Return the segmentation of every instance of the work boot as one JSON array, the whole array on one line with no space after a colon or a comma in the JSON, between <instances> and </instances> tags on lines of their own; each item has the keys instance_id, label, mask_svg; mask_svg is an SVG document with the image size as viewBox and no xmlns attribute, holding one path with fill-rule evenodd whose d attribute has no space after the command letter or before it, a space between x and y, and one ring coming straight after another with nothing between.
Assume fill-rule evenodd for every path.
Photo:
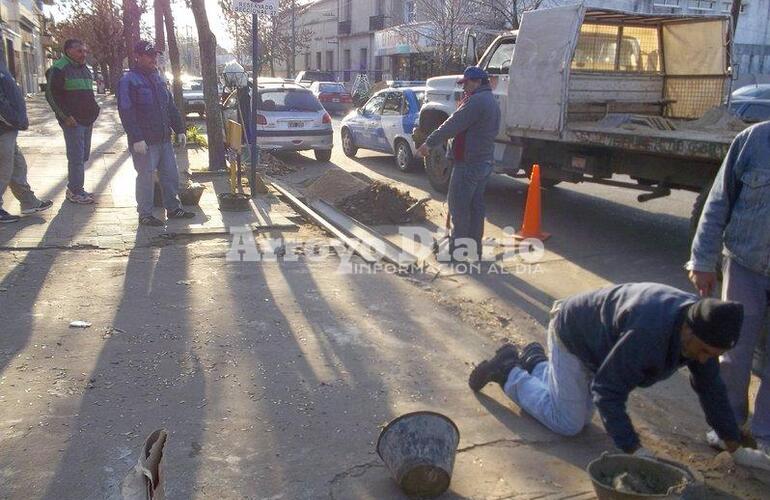
<instances>
[{"instance_id":1,"label":"work boot","mask_svg":"<svg viewBox=\"0 0 770 500\"><path fill-rule=\"evenodd\" d=\"M495 356L489 360L485 360L475 367L471 373L468 382L471 389L475 392L479 391L490 382L496 382L503 387L511 370L519 364L519 358L518 349L512 344L505 344L497 350Z\"/></svg>"},{"instance_id":2,"label":"work boot","mask_svg":"<svg viewBox=\"0 0 770 500\"><path fill-rule=\"evenodd\" d=\"M548 361L548 357L545 353L545 349L543 345L537 342L533 342L523 348L521 354L521 366L530 374L539 363Z\"/></svg>"}]
</instances>

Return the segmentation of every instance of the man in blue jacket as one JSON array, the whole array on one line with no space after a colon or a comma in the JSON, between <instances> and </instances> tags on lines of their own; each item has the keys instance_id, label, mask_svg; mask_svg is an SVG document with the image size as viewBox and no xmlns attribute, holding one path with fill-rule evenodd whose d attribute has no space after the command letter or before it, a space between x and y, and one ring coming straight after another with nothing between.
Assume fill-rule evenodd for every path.
<instances>
[{"instance_id":1,"label":"man in blue jacket","mask_svg":"<svg viewBox=\"0 0 770 500\"><path fill-rule=\"evenodd\" d=\"M30 214L46 210L52 206L52 202L48 200L42 201L35 196L27 181L27 165L24 157L17 145L17 138L19 130L26 130L29 125L24 97L21 90L12 76L5 67L0 66L0 223L10 223L19 221L20 217L9 213L2 208L2 199L7 187L10 186L12 193L20 202L22 214Z\"/></svg>"},{"instance_id":2,"label":"man in blue jacket","mask_svg":"<svg viewBox=\"0 0 770 500\"><path fill-rule=\"evenodd\" d=\"M171 136L172 128L183 148L186 143L184 123L165 81L158 72L157 65L158 52L152 43L140 40L135 47L136 65L120 79L117 93L119 116L128 137L129 149L137 173L136 186L137 209L140 225L163 226L164 222L153 215L154 187L154 172L158 172L167 218L193 218L195 214L182 209L178 196L179 176Z\"/></svg>"},{"instance_id":3,"label":"man in blue jacket","mask_svg":"<svg viewBox=\"0 0 770 500\"><path fill-rule=\"evenodd\" d=\"M455 112L437 129L431 133L417 151L418 156L426 157L431 149L439 147L449 139L453 139L452 149L453 165L448 194L448 201L452 224L450 251L454 258L456 247L470 260L481 259L482 239L484 230L485 212L484 194L488 180L493 171L495 137L499 131L501 116L499 105L493 94L488 75L482 68L471 66L466 69L461 80L466 97Z\"/></svg>"},{"instance_id":4,"label":"man in blue jacket","mask_svg":"<svg viewBox=\"0 0 770 500\"><path fill-rule=\"evenodd\" d=\"M501 347L493 358L479 364L470 375L469 386L476 392L492 381L499 383L507 395L524 410L554 432L569 436L578 434L589 421L596 405L606 430L618 448L627 453L648 457L652 453L643 448L626 410L628 395L638 387L648 387L671 376L684 365L689 368L691 385L697 393L707 421L723 440L737 463L770 469L770 459L760 451L740 447L741 435L719 372L718 358L738 342L744 310L740 304L713 299L704 299L668 286L654 283L632 283L609 287L574 296L554 304L548 331L548 357L542 344L534 343L523 348L521 355L512 343Z\"/></svg>"},{"instance_id":5,"label":"man in blue jacket","mask_svg":"<svg viewBox=\"0 0 770 500\"><path fill-rule=\"evenodd\" d=\"M746 425L749 415L749 389L754 354L765 326L770 304L770 122L764 122L748 128L736 137L716 177L704 207L692 246L691 258L686 267L690 272L690 278L701 296L707 297L716 291L717 278L716 274L720 253L724 255L722 267L723 279L721 294L723 299L741 302L744 306L745 317L738 345L721 358L720 366L733 410L740 426ZM751 433L760 447L770 454L770 344L765 349L764 369L760 379L751 426ZM715 432L711 431L707 437L712 446L723 447Z\"/></svg>"}]
</instances>

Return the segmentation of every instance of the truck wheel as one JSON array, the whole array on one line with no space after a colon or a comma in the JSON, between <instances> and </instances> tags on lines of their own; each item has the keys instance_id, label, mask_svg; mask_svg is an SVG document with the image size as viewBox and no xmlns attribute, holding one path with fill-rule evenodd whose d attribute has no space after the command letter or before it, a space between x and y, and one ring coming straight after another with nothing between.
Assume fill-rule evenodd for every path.
<instances>
[{"instance_id":1,"label":"truck wheel","mask_svg":"<svg viewBox=\"0 0 770 500\"><path fill-rule=\"evenodd\" d=\"M432 149L430 154L425 159L425 169L430 185L437 191L443 194L448 192L450 179L452 170L452 164L446 157L446 152L444 148L440 148Z\"/></svg>"}]
</instances>

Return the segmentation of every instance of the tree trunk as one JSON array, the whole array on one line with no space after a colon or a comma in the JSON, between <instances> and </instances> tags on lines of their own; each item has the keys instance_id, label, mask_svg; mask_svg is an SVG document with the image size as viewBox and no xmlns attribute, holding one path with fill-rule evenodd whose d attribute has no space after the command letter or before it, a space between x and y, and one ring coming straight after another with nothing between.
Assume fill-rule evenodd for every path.
<instances>
[{"instance_id":1,"label":"tree trunk","mask_svg":"<svg viewBox=\"0 0 770 500\"><path fill-rule=\"evenodd\" d=\"M125 52L128 60L128 66L133 68L133 52L134 46L139 40L141 11L135 0L122 0L123 8L123 35L126 48Z\"/></svg>"},{"instance_id":2,"label":"tree trunk","mask_svg":"<svg viewBox=\"0 0 770 500\"><path fill-rule=\"evenodd\" d=\"M180 55L175 32L174 21L169 0L163 0L164 6L164 15L168 47L169 58L173 76L173 80L172 89L175 102L182 116L186 116L184 106L184 102L182 94L181 71Z\"/></svg>"},{"instance_id":3,"label":"tree trunk","mask_svg":"<svg viewBox=\"0 0 770 500\"><path fill-rule=\"evenodd\" d=\"M204 0L191 0L190 5L194 16L198 34L202 70L204 98L207 111L206 116L206 121L208 141L209 163L209 170L225 169L224 134L224 129L220 107L218 91L218 79L216 71L216 39L210 28L205 7Z\"/></svg>"}]
</instances>

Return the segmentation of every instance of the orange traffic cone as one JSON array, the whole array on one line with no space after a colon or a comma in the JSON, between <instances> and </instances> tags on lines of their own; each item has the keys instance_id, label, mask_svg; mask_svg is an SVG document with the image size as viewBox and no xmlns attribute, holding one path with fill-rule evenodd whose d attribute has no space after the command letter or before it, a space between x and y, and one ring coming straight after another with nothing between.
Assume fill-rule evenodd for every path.
<instances>
[{"instance_id":1,"label":"orange traffic cone","mask_svg":"<svg viewBox=\"0 0 770 500\"><path fill-rule=\"evenodd\" d=\"M526 201L523 226L515 235L517 239L534 238L543 241L552 236L548 233L541 232L541 193L540 166L534 163L532 170Z\"/></svg>"}]
</instances>

